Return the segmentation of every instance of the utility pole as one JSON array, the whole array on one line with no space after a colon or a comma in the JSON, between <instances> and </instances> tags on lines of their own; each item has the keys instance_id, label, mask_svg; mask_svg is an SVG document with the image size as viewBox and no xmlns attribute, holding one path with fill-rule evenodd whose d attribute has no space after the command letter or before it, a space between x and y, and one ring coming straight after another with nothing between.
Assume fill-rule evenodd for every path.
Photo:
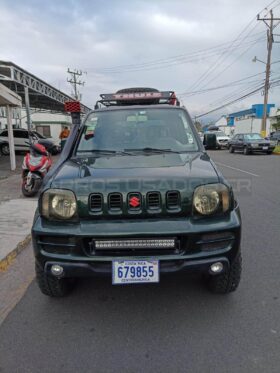
<instances>
[{"instance_id":1,"label":"utility pole","mask_svg":"<svg viewBox=\"0 0 280 373\"><path fill-rule=\"evenodd\" d=\"M258 13L257 20L259 21L263 21L266 25L268 27L267 34L267 52L266 73L265 79L264 94L264 106L263 111L262 126L262 130L261 132L264 137L266 136L267 111L268 95L270 83L270 78L271 58L272 48L274 40L273 33L274 28L278 25L274 25L274 21L279 21L280 19L280 18L274 18L272 8L269 13L271 17L260 18L260 16Z\"/></svg>"},{"instance_id":2,"label":"utility pole","mask_svg":"<svg viewBox=\"0 0 280 373\"><path fill-rule=\"evenodd\" d=\"M67 73L70 74L71 78L66 80L73 86L74 90L74 94L75 100L80 101L80 96L78 91L77 86L80 85L84 86L85 82L83 82L77 78L83 75L83 72L80 70L74 69L76 70L71 71L68 67Z\"/></svg>"}]
</instances>

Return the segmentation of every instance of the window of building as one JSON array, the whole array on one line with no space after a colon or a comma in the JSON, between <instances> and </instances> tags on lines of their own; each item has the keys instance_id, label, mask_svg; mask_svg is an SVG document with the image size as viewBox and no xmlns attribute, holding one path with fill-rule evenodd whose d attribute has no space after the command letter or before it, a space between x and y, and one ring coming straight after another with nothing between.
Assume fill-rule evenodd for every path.
<instances>
[{"instance_id":1,"label":"window of building","mask_svg":"<svg viewBox=\"0 0 280 373\"><path fill-rule=\"evenodd\" d=\"M51 137L51 133L50 126L48 125L38 125L37 124L36 129L39 133L45 137Z\"/></svg>"}]
</instances>

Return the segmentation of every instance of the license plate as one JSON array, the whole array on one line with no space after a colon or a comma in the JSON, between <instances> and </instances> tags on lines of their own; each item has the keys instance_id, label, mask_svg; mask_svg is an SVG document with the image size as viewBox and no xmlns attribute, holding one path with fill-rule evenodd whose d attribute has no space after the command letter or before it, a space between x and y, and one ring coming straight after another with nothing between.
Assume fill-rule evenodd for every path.
<instances>
[{"instance_id":1,"label":"license plate","mask_svg":"<svg viewBox=\"0 0 280 373\"><path fill-rule=\"evenodd\" d=\"M154 283L159 282L159 260L148 260L150 261L142 260L117 260L112 262L112 283L115 284L145 283Z\"/></svg>"},{"instance_id":2,"label":"license plate","mask_svg":"<svg viewBox=\"0 0 280 373\"><path fill-rule=\"evenodd\" d=\"M268 146L264 146L263 149L264 150L268 150Z\"/></svg>"}]
</instances>

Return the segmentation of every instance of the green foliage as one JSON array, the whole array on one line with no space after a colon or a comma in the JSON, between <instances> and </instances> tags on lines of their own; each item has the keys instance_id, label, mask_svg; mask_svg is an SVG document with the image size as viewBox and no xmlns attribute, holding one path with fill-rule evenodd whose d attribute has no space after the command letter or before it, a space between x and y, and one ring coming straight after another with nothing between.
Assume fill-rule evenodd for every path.
<instances>
[{"instance_id":1,"label":"green foliage","mask_svg":"<svg viewBox=\"0 0 280 373\"><path fill-rule=\"evenodd\" d=\"M274 152L275 153L279 153L280 155L280 145L279 145L275 147Z\"/></svg>"},{"instance_id":2,"label":"green foliage","mask_svg":"<svg viewBox=\"0 0 280 373\"><path fill-rule=\"evenodd\" d=\"M277 131L278 130L280 130L280 116L277 116L276 119L277 120L276 123L272 124L273 129Z\"/></svg>"}]
</instances>

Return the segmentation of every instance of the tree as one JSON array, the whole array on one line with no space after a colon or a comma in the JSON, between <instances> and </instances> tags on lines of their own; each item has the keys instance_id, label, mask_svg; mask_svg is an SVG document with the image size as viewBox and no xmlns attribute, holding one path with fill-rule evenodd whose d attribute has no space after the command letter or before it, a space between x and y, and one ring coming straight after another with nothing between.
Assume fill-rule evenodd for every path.
<instances>
[{"instance_id":1,"label":"tree","mask_svg":"<svg viewBox=\"0 0 280 373\"><path fill-rule=\"evenodd\" d=\"M202 126L201 122L200 122L196 120L194 123L195 127L198 132L202 132Z\"/></svg>"},{"instance_id":2,"label":"tree","mask_svg":"<svg viewBox=\"0 0 280 373\"><path fill-rule=\"evenodd\" d=\"M276 123L272 124L272 126L275 130L276 131L280 130L280 116L277 116L276 119L277 120Z\"/></svg>"}]
</instances>

